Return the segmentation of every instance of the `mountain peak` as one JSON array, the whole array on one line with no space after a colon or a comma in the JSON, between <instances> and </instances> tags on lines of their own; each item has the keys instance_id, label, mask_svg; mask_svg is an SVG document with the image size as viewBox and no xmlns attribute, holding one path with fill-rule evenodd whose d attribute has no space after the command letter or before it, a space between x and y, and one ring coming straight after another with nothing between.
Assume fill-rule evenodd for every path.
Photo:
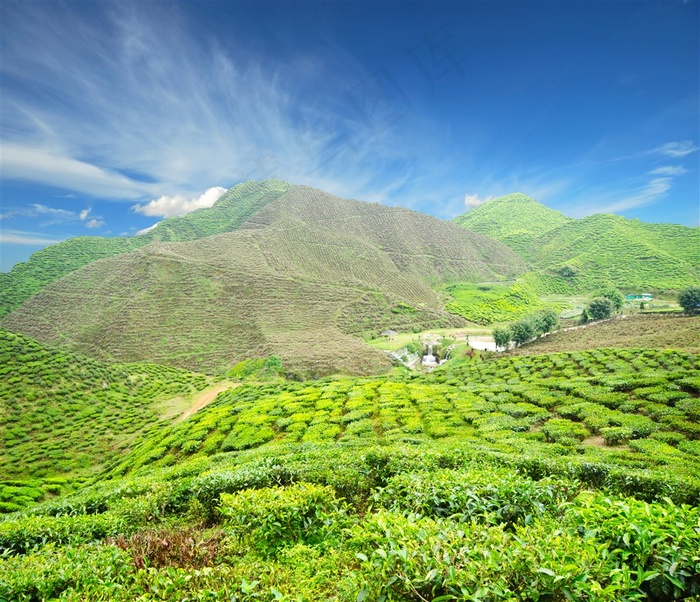
<instances>
[{"instance_id":1,"label":"mountain peak","mask_svg":"<svg viewBox=\"0 0 700 602\"><path fill-rule=\"evenodd\" d=\"M455 218L454 221L461 226L474 231L500 240L518 252L525 251L532 241L537 237L568 222L570 219L558 211L549 208L521 192L515 192L488 201Z\"/></svg>"}]
</instances>

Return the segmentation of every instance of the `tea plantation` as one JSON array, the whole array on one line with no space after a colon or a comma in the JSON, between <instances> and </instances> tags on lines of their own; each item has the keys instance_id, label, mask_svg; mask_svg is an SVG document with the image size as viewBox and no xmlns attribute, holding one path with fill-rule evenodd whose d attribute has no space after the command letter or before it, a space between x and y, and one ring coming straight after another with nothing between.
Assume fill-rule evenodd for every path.
<instances>
[{"instance_id":1,"label":"tea plantation","mask_svg":"<svg viewBox=\"0 0 700 602\"><path fill-rule=\"evenodd\" d=\"M46 347L23 336L0 330L0 441L0 513L16 510L29 503L74 487L78 476L99 471L105 461L124 453L140 432L167 423L160 421L168 411L160 404L205 388L211 379L201 375L156 365L109 365Z\"/></svg>"},{"instance_id":2,"label":"tea plantation","mask_svg":"<svg viewBox=\"0 0 700 602\"><path fill-rule=\"evenodd\" d=\"M215 401L186 420L146 432L128 454L110 457L103 472L79 491L7 516L0 523L0 599L15 600L394 600L411 601L484 600L678 600L700 596L700 357L680 350L600 349L488 360L459 355L427 376L401 372L382 378L332 378L308 382L249 383L220 394Z\"/></svg>"}]
</instances>

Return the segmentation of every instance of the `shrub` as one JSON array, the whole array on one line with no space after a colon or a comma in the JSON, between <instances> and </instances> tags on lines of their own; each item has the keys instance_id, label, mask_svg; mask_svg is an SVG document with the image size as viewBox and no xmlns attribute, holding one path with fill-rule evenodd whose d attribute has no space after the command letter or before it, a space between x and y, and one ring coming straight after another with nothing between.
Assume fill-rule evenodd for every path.
<instances>
[{"instance_id":1,"label":"shrub","mask_svg":"<svg viewBox=\"0 0 700 602\"><path fill-rule=\"evenodd\" d=\"M627 427L608 427L600 429L600 432L606 445L613 446L621 445L627 443L633 436L633 432L631 428Z\"/></svg>"},{"instance_id":2,"label":"shrub","mask_svg":"<svg viewBox=\"0 0 700 602\"><path fill-rule=\"evenodd\" d=\"M543 425L541 430L545 435L548 442L556 442L566 444L571 444L572 442L581 441L591 434L582 424L561 418L555 418L548 421Z\"/></svg>"},{"instance_id":3,"label":"shrub","mask_svg":"<svg viewBox=\"0 0 700 602\"><path fill-rule=\"evenodd\" d=\"M581 320L584 322L591 320L599 320L608 318L612 316L615 310L615 305L611 300L605 297L597 297L592 300L585 309Z\"/></svg>"},{"instance_id":4,"label":"shrub","mask_svg":"<svg viewBox=\"0 0 700 602\"><path fill-rule=\"evenodd\" d=\"M119 517L108 514L101 515L52 517L48 516L22 517L0 522L0 554L24 554L52 542L57 543L79 543L101 539L109 535L115 535L128 528Z\"/></svg>"},{"instance_id":5,"label":"shrub","mask_svg":"<svg viewBox=\"0 0 700 602\"><path fill-rule=\"evenodd\" d=\"M378 489L373 496L374 502L385 508L405 513L436 517L451 517L462 522L473 520L494 524L531 523L534 517L550 512L556 512L561 504L574 496L578 486L575 482L549 478L536 482L509 469L486 467L475 467L468 470L441 469L429 472L403 473L392 477L385 487Z\"/></svg>"},{"instance_id":6,"label":"shrub","mask_svg":"<svg viewBox=\"0 0 700 602\"><path fill-rule=\"evenodd\" d=\"M330 538L338 536L342 527L349 526L346 505L336 498L334 490L330 487L306 483L299 483L285 487L276 487L257 490L246 490L233 494L222 494L219 512L226 518L226 525L237 538L248 543L265 555L274 555L280 548L300 543L311 545L321 544Z\"/></svg>"}]
</instances>

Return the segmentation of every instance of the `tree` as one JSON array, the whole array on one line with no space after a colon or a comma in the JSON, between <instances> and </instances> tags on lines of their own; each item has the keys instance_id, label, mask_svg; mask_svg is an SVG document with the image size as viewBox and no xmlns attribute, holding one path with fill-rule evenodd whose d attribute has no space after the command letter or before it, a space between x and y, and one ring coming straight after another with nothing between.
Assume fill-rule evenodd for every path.
<instances>
[{"instance_id":1,"label":"tree","mask_svg":"<svg viewBox=\"0 0 700 602\"><path fill-rule=\"evenodd\" d=\"M493 336L495 344L497 348L508 348L512 339L510 329L506 327L498 327L493 330Z\"/></svg>"},{"instance_id":2,"label":"tree","mask_svg":"<svg viewBox=\"0 0 700 602\"><path fill-rule=\"evenodd\" d=\"M691 287L680 291L678 298L678 302L686 313L700 313L700 287Z\"/></svg>"},{"instance_id":3,"label":"tree","mask_svg":"<svg viewBox=\"0 0 700 602\"><path fill-rule=\"evenodd\" d=\"M526 318L514 323L511 327L511 336L516 345L521 345L527 342L536 336L536 332L534 320L530 318Z\"/></svg>"},{"instance_id":4,"label":"tree","mask_svg":"<svg viewBox=\"0 0 700 602\"><path fill-rule=\"evenodd\" d=\"M544 334L552 331L558 328L559 324L559 317L556 311L550 308L547 308L536 314L535 318L537 323L537 334Z\"/></svg>"},{"instance_id":5,"label":"tree","mask_svg":"<svg viewBox=\"0 0 700 602\"><path fill-rule=\"evenodd\" d=\"M598 297L593 299L585 309L584 314L587 320L599 320L608 318L612 316L615 310L615 307L612 301L606 297Z\"/></svg>"},{"instance_id":6,"label":"tree","mask_svg":"<svg viewBox=\"0 0 700 602\"><path fill-rule=\"evenodd\" d=\"M624 305L624 297L620 291L613 288L609 288L602 291L598 294L598 297L606 298L610 300L613 304L615 313L621 311Z\"/></svg>"}]
</instances>

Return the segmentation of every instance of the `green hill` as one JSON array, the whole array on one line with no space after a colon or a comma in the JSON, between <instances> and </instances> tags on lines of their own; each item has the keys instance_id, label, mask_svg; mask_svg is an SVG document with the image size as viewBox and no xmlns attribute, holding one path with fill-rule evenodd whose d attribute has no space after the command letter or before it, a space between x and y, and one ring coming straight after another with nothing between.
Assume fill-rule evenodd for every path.
<instances>
[{"instance_id":1,"label":"green hill","mask_svg":"<svg viewBox=\"0 0 700 602\"><path fill-rule=\"evenodd\" d=\"M68 600L205 599L216 600L377 600L486 599L495 601L541 598L604 601L685 599L699 591L700 456L697 395L700 391L698 357L684 352L631 349L582 352L483 361L459 358L426 377L364 378L244 386L222 394L206 408L174 426L148 432L128 455L112 463L103 478L73 494L0 519L0 598L23 601L61 597Z\"/></svg>"},{"instance_id":2,"label":"green hill","mask_svg":"<svg viewBox=\"0 0 700 602\"><path fill-rule=\"evenodd\" d=\"M558 211L548 208L522 193L514 193L491 200L453 219L456 223L468 229L491 237L503 242L524 258L528 257L528 252L532 243L536 238L549 231L568 223L571 219Z\"/></svg>"},{"instance_id":3,"label":"green hill","mask_svg":"<svg viewBox=\"0 0 700 602\"><path fill-rule=\"evenodd\" d=\"M677 290L697 283L700 279L700 229L668 224L650 224L610 214L595 214L582 219L570 219L520 194L516 194L492 200L456 218L455 222L466 228L491 236L513 248L530 265L532 272L524 279L540 293L588 293L609 286L632 291Z\"/></svg>"},{"instance_id":4,"label":"green hill","mask_svg":"<svg viewBox=\"0 0 700 602\"><path fill-rule=\"evenodd\" d=\"M312 376L338 372L368 374L386 370L391 364L384 354L362 344L359 335L388 328L405 329L460 325L461 319L444 311L443 297L431 288L452 281L493 281L523 273L524 263L505 245L447 222L407 210L340 199L310 188L296 186L258 212L236 231L187 242L156 242L135 251L96 261L55 281L3 319L7 329L105 361L150 361L184 368L220 372L249 357L279 356L289 374Z\"/></svg>"},{"instance_id":5,"label":"green hill","mask_svg":"<svg viewBox=\"0 0 700 602\"><path fill-rule=\"evenodd\" d=\"M78 237L45 248L33 254L28 262L16 264L9 273L0 273L0 318L55 280L96 260L132 251L154 241L188 241L237 229L255 212L288 190L289 184L278 180L267 180L262 182L248 182L234 186L221 196L212 208L197 210L183 217L176 217L164 220L153 229L143 235L126 238Z\"/></svg>"},{"instance_id":6,"label":"green hill","mask_svg":"<svg viewBox=\"0 0 700 602\"><path fill-rule=\"evenodd\" d=\"M649 224L610 214L597 214L578 220L572 221L537 238L530 247L530 256L538 274L535 279L539 289L554 292L568 292L591 291L610 285L622 289L636 291L659 290L677 290L700 281L700 229L667 224Z\"/></svg>"}]
</instances>

